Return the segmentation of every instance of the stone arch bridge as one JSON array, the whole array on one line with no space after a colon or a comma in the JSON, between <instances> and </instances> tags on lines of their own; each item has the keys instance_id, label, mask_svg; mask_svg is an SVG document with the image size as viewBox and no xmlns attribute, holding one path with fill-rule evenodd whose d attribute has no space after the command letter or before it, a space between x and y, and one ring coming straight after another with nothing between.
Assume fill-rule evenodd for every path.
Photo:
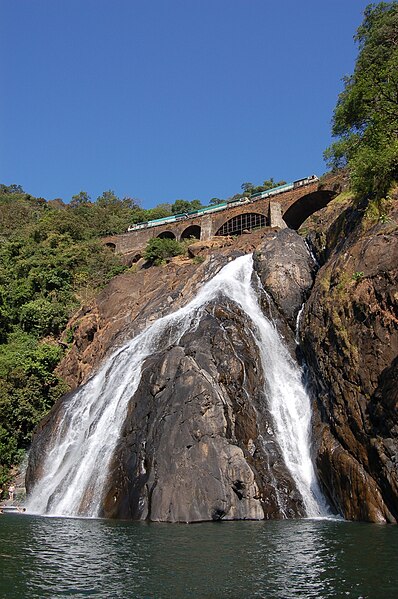
<instances>
[{"instance_id":1,"label":"stone arch bridge","mask_svg":"<svg viewBox=\"0 0 398 599\"><path fill-rule=\"evenodd\" d=\"M192 237L205 241L217 235L238 235L244 232L263 227L288 227L297 230L310 215L324 207L339 192L339 183L333 176L321 183L319 181L267 198L261 199L213 213L189 217L179 221L104 238L103 243L119 254L123 254L134 262L141 257L143 248L152 237L163 237L181 240Z\"/></svg>"}]
</instances>

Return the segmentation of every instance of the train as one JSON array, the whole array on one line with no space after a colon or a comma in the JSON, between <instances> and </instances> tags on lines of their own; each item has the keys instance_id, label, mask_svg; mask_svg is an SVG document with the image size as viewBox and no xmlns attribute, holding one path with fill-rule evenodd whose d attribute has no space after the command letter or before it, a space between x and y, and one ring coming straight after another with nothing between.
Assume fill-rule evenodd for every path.
<instances>
[{"instance_id":1,"label":"train","mask_svg":"<svg viewBox=\"0 0 398 599\"><path fill-rule=\"evenodd\" d=\"M248 197L243 197L224 201L216 205L206 206L196 210L183 213L175 214L165 217L142 222L129 226L126 232L131 232L153 227L175 223L190 218L194 218L208 214L218 212L230 208L247 204L282 193L303 187L320 180L315 174L310 176L266 190L253 194Z\"/></svg>"},{"instance_id":2,"label":"train","mask_svg":"<svg viewBox=\"0 0 398 599\"><path fill-rule=\"evenodd\" d=\"M257 193L250 196L251 201L255 201L261 199L296 189L320 180L316 175L312 175L305 178L296 180L292 183L288 183L266 190Z\"/></svg>"}]
</instances>

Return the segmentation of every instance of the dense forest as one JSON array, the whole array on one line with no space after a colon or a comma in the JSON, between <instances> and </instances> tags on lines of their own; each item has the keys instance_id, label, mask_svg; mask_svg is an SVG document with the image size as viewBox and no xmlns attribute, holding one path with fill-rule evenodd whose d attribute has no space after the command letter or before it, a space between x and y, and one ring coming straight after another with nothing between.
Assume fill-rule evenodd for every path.
<instances>
[{"instance_id":1,"label":"dense forest","mask_svg":"<svg viewBox=\"0 0 398 599\"><path fill-rule=\"evenodd\" d=\"M106 235L124 233L130 224L199 208L200 201L176 200L173 204L164 203L146 211L132 198L119 198L111 191L106 191L94 201L83 191L72 197L68 204L58 199L48 201L26 194L20 186L2 184L0 190L0 485L6 484L12 473L11 467L19 463L28 447L33 429L59 396L67 391L66 384L55 374L55 368L73 340L73 331L66 327L70 317L81 305L87 302L113 277L126 268L114 254L101 244L100 238ZM354 74L346 79L334 113L332 133L337 139L324 154L331 169L347 168L356 197L376 203L386 201L391 184L398 179L398 2L382 3L366 8L364 20L356 35L359 51ZM242 183L242 192L232 197L250 194L279 184L268 178L262 185ZM213 197L210 203L217 204L220 200Z\"/></svg>"}]
</instances>

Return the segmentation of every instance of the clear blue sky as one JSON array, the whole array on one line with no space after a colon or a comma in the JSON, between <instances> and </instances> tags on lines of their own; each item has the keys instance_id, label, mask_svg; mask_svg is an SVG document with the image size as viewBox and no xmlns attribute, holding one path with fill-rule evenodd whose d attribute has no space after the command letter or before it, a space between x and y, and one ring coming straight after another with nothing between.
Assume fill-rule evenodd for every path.
<instances>
[{"instance_id":1,"label":"clear blue sky","mask_svg":"<svg viewBox=\"0 0 398 599\"><path fill-rule=\"evenodd\" d=\"M368 1L359 0L0 0L2 31L0 35L0 63L2 82L0 101L0 182L21 184L31 194L49 199L60 197L66 201L83 189L94 199L106 189L113 189L117 195L137 197L146 208L161 202L198 198L206 204L211 197L225 198L239 191L242 183L248 181L259 184L267 178L292 180L312 173L321 174L326 170L321 153L330 142L330 121L344 75L352 72L357 52L353 37Z\"/></svg>"}]
</instances>

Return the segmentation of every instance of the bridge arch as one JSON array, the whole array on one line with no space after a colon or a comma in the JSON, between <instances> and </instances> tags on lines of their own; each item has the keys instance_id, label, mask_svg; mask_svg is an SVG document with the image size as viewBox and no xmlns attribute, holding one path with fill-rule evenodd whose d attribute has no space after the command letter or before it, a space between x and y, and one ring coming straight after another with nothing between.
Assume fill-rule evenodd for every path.
<instances>
[{"instance_id":1,"label":"bridge arch","mask_svg":"<svg viewBox=\"0 0 398 599\"><path fill-rule=\"evenodd\" d=\"M166 239L176 239L176 238L175 234L171 231L162 231L158 236L157 234L157 238Z\"/></svg>"},{"instance_id":2,"label":"bridge arch","mask_svg":"<svg viewBox=\"0 0 398 599\"><path fill-rule=\"evenodd\" d=\"M106 242L104 245L113 252L117 251L116 250L116 244L111 242Z\"/></svg>"},{"instance_id":3,"label":"bridge arch","mask_svg":"<svg viewBox=\"0 0 398 599\"><path fill-rule=\"evenodd\" d=\"M262 214L253 212L247 212L236 215L224 222L215 234L216 236L237 235L241 235L245 230L250 231L257 228L261 228L267 225L266 217Z\"/></svg>"},{"instance_id":4,"label":"bridge arch","mask_svg":"<svg viewBox=\"0 0 398 599\"><path fill-rule=\"evenodd\" d=\"M200 240L201 236L201 227L198 225L190 225L183 231L180 238L181 240L185 239L189 239L191 237Z\"/></svg>"},{"instance_id":5,"label":"bridge arch","mask_svg":"<svg viewBox=\"0 0 398 599\"><path fill-rule=\"evenodd\" d=\"M283 219L289 228L296 230L298 230L303 223L310 215L323 208L337 195L337 191L325 190L317 190L317 191L304 195L289 207L283 215Z\"/></svg>"}]
</instances>

